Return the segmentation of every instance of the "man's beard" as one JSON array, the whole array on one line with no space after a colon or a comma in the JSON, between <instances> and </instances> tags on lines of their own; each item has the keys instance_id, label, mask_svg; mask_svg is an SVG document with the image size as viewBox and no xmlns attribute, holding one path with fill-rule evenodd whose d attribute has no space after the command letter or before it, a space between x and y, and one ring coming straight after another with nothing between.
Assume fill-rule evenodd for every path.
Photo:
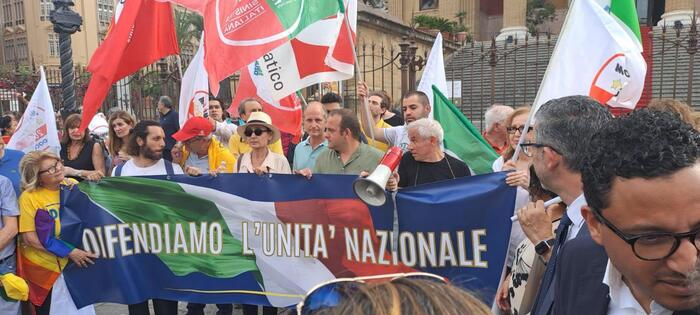
<instances>
[{"instance_id":1,"label":"man's beard","mask_svg":"<svg viewBox=\"0 0 700 315\"><path fill-rule=\"evenodd\" d=\"M162 150L161 152L157 152L152 150L146 146L144 146L140 148L140 154L144 157L151 160L156 161L161 159L162 157Z\"/></svg>"}]
</instances>

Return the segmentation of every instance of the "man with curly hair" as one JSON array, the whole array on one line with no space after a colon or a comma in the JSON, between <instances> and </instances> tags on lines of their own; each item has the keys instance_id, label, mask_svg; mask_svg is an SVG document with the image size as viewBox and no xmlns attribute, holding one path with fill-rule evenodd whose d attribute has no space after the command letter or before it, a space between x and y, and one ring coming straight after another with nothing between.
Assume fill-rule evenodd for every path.
<instances>
[{"instance_id":1,"label":"man with curly hair","mask_svg":"<svg viewBox=\"0 0 700 315\"><path fill-rule=\"evenodd\" d=\"M603 246L609 257L601 288L610 291L603 301L588 300L588 305L608 305L597 313L588 309L587 314L699 314L691 310L700 306L700 296L697 287L692 285L689 277L696 267L700 245L700 162L698 154L700 147L700 134L673 114L645 109L612 121L594 136L581 171L584 192L588 205L581 209L593 240ZM557 313L572 314L573 310L555 308Z\"/></svg>"}]
</instances>

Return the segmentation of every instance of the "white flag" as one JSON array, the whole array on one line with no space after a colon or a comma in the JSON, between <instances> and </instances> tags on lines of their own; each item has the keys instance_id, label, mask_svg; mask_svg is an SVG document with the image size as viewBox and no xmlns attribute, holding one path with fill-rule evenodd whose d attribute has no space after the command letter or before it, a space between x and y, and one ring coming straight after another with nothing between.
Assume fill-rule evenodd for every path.
<instances>
[{"instance_id":1,"label":"white flag","mask_svg":"<svg viewBox=\"0 0 700 315\"><path fill-rule=\"evenodd\" d=\"M430 53L420 81L417 90L426 94L431 105L434 99L433 97L432 86L435 85L447 98L452 96L448 95L447 82L445 72L445 67L443 55L443 42L442 35L438 33ZM431 110L430 115L431 119L433 116L433 110Z\"/></svg>"},{"instance_id":2,"label":"white flag","mask_svg":"<svg viewBox=\"0 0 700 315\"><path fill-rule=\"evenodd\" d=\"M542 104L552 99L574 95L587 95L608 106L634 109L641 96L644 86L647 66L636 38L632 37L625 27L620 23L595 0L576 0L572 4L539 90L534 112Z\"/></svg>"},{"instance_id":3,"label":"white flag","mask_svg":"<svg viewBox=\"0 0 700 315\"><path fill-rule=\"evenodd\" d=\"M202 36L200 40L199 48L188 66L182 78L179 105L179 121L181 128L187 120L192 117L208 117L209 96L208 75L204 65L204 32L202 32Z\"/></svg>"},{"instance_id":4,"label":"white flag","mask_svg":"<svg viewBox=\"0 0 700 315\"><path fill-rule=\"evenodd\" d=\"M36 89L23 115L18 124L17 129L10 140L7 147L11 149L22 151L26 153L39 150L47 150L59 155L61 146L59 141L54 112L45 75L43 65L40 69L41 77Z\"/></svg>"}]
</instances>

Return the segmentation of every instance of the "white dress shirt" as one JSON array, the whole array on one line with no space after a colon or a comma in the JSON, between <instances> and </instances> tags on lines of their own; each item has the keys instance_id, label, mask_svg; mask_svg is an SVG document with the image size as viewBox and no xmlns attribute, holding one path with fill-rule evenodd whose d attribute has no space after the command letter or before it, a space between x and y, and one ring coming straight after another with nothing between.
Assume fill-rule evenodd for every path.
<instances>
[{"instance_id":1,"label":"white dress shirt","mask_svg":"<svg viewBox=\"0 0 700 315\"><path fill-rule=\"evenodd\" d=\"M567 236L567 241L568 241L576 237L581 228L585 222L583 217L581 213L581 208L585 205L587 205L587 201L586 201L583 193L575 199L567 208L566 213L569 218L572 222L569 228Z\"/></svg>"},{"instance_id":2,"label":"white dress shirt","mask_svg":"<svg viewBox=\"0 0 700 315\"><path fill-rule=\"evenodd\" d=\"M608 315L672 315L673 311L667 309L653 301L651 303L651 313L647 314L643 308L633 295L631 291L624 281L623 281L621 273L615 268L609 260L608 261L603 281L609 288L610 302L608 306Z\"/></svg>"}]
</instances>

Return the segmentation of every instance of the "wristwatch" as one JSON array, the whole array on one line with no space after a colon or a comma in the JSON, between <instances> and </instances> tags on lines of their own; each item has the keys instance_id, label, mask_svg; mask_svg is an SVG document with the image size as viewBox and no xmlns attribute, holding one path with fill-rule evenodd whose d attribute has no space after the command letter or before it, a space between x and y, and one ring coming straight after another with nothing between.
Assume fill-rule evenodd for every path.
<instances>
[{"instance_id":1,"label":"wristwatch","mask_svg":"<svg viewBox=\"0 0 700 315\"><path fill-rule=\"evenodd\" d=\"M543 255L549 251L552 247L554 244L555 239L553 238L547 240L541 241L535 246L535 250L538 255Z\"/></svg>"}]
</instances>

